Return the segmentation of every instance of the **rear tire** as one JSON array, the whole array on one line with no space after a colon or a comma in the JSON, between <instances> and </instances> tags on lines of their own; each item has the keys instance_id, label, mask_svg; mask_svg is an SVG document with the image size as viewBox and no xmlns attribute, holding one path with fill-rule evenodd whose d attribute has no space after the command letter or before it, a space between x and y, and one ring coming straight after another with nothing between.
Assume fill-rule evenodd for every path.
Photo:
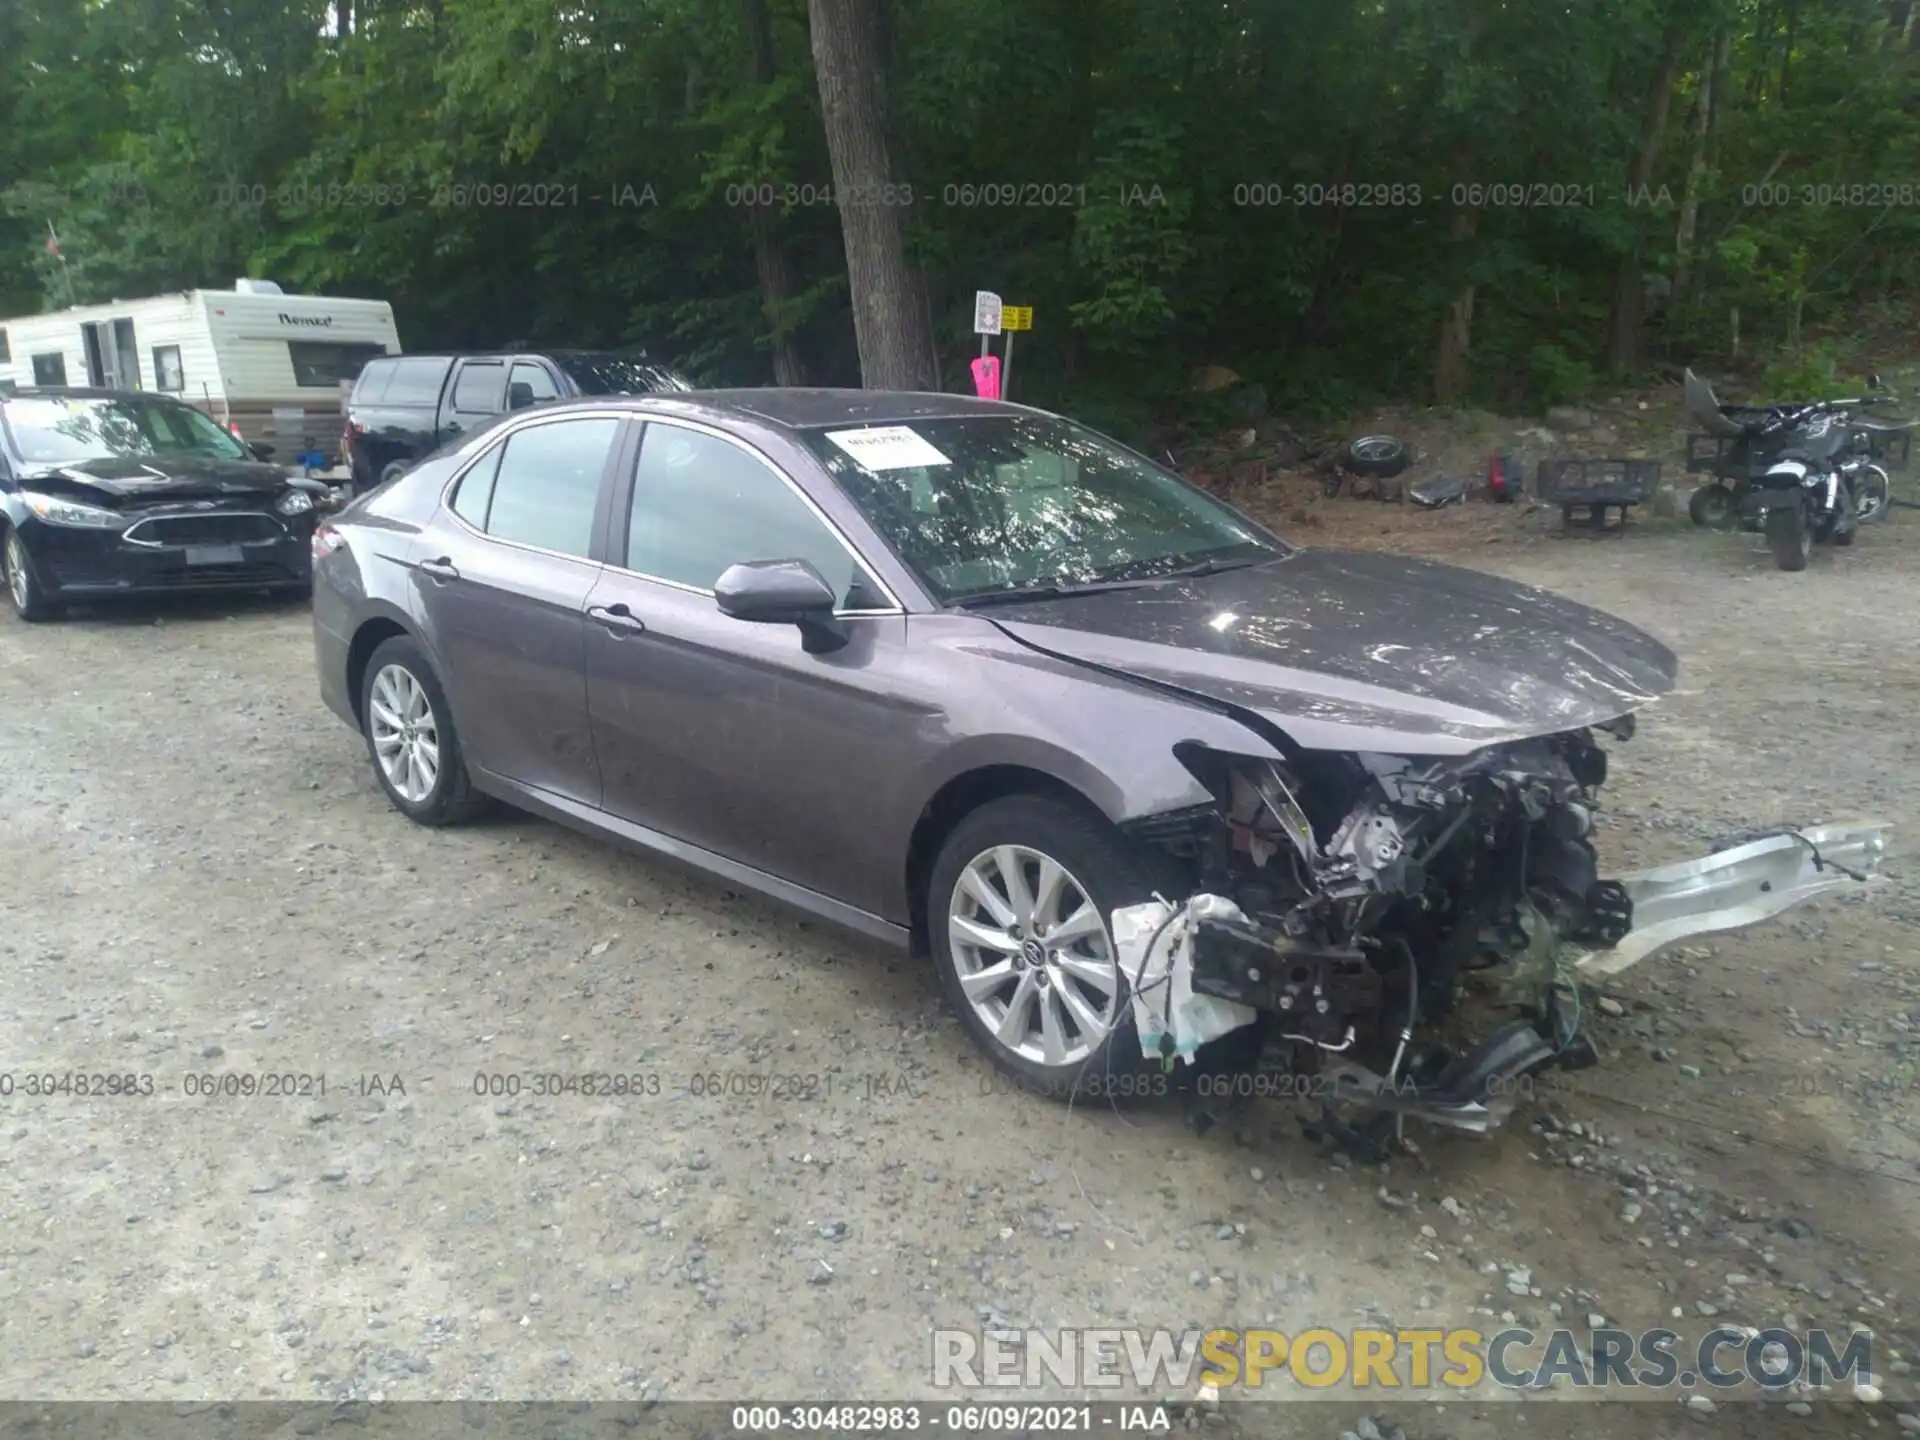
<instances>
[{"instance_id":1,"label":"rear tire","mask_svg":"<svg viewBox=\"0 0 1920 1440\"><path fill-rule=\"evenodd\" d=\"M408 461L393 461L388 464L380 471L378 483L383 485L396 478L408 468Z\"/></svg>"},{"instance_id":2,"label":"rear tire","mask_svg":"<svg viewBox=\"0 0 1920 1440\"><path fill-rule=\"evenodd\" d=\"M1697 488L1688 502L1689 517L1696 526L1713 529L1727 529L1734 518L1733 493L1728 487L1716 483Z\"/></svg>"},{"instance_id":3,"label":"rear tire","mask_svg":"<svg viewBox=\"0 0 1920 1440\"><path fill-rule=\"evenodd\" d=\"M1803 507L1796 505L1767 511L1764 527L1765 535L1777 567L1784 571L1801 571L1806 568L1812 551L1812 534L1806 523Z\"/></svg>"},{"instance_id":4,"label":"rear tire","mask_svg":"<svg viewBox=\"0 0 1920 1440\"><path fill-rule=\"evenodd\" d=\"M4 575L9 600L18 618L29 623L40 623L58 618L63 612L63 606L48 599L16 530L9 529L0 552L0 569Z\"/></svg>"},{"instance_id":5,"label":"rear tire","mask_svg":"<svg viewBox=\"0 0 1920 1440\"><path fill-rule=\"evenodd\" d=\"M1155 884L1144 858L1127 846L1103 817L1051 797L1023 795L990 802L964 818L944 843L932 869L926 905L930 946L947 1000L971 1037L997 1068L1021 1087L1060 1101L1080 1094L1102 1101L1171 1093L1172 1081L1141 1054L1126 976L1122 974L1108 919L1114 909L1151 900Z\"/></svg>"},{"instance_id":6,"label":"rear tire","mask_svg":"<svg viewBox=\"0 0 1920 1440\"><path fill-rule=\"evenodd\" d=\"M414 822L431 828L464 823L485 812L489 799L472 788L446 695L421 646L409 636L394 636L377 647L367 663L361 690L361 714L375 776L394 807ZM422 768L424 742L432 748L430 783Z\"/></svg>"}]
</instances>

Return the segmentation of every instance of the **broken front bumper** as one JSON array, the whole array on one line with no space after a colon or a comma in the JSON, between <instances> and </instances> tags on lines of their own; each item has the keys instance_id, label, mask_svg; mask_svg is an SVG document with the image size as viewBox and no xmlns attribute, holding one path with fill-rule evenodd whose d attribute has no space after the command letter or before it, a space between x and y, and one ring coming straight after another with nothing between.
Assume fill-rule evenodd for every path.
<instances>
[{"instance_id":1,"label":"broken front bumper","mask_svg":"<svg viewBox=\"0 0 1920 1440\"><path fill-rule=\"evenodd\" d=\"M1632 904L1632 927L1611 947L1589 951L1574 963L1582 978L1609 977L1668 947L1695 936L1746 928L1820 896L1868 879L1884 857L1889 826L1883 822L1778 831L1693 859L1639 872L1619 880Z\"/></svg>"},{"instance_id":2,"label":"broken front bumper","mask_svg":"<svg viewBox=\"0 0 1920 1440\"><path fill-rule=\"evenodd\" d=\"M1890 827L1882 822L1786 829L1754 836L1707 855L1623 877L1608 886L1631 903L1631 921L1614 945L1562 955L1574 977L1583 980L1614 975L1689 937L1745 929L1835 890L1868 883L1884 857ZM1581 1068L1598 1058L1590 1042L1578 1034L1554 1036L1546 1024L1518 1021L1503 1026L1433 1080L1422 1084L1399 1072L1399 1056L1385 1075L1341 1054L1346 1044L1325 1045L1322 1098L1386 1115L1411 1115L1437 1125L1474 1132L1490 1131L1511 1109L1524 1077L1553 1066ZM1198 1044L1252 1017L1244 1002L1267 1004L1275 974L1309 955L1286 938L1216 921L1233 906L1206 896L1206 909L1192 947L1185 942L1161 964L1181 1000L1211 996L1244 1003L1190 1016L1170 1003L1161 1030L1174 1031L1176 1043L1163 1050L1190 1056ZM1346 958L1329 952L1313 956L1312 996L1321 997L1339 978L1331 963ZM1136 917L1125 938L1159 929L1168 912L1160 907Z\"/></svg>"}]
</instances>

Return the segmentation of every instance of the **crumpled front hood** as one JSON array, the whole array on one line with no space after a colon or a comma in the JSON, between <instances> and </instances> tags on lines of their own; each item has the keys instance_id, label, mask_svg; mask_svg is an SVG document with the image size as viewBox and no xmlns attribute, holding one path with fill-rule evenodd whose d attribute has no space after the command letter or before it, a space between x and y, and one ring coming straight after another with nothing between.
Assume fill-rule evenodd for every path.
<instances>
[{"instance_id":1,"label":"crumpled front hood","mask_svg":"<svg viewBox=\"0 0 1920 1440\"><path fill-rule=\"evenodd\" d=\"M1302 550L1256 566L1154 586L1014 605L981 612L1020 641L1062 657L1111 669L1258 712L1305 749L1429 755L1464 754L1491 745L1588 726L1635 710L1673 688L1678 660L1664 643L1612 616L1541 590L1465 569L1381 553Z\"/></svg>"},{"instance_id":2,"label":"crumpled front hood","mask_svg":"<svg viewBox=\"0 0 1920 1440\"><path fill-rule=\"evenodd\" d=\"M44 490L58 489L98 504L103 498L111 502L275 495L289 486L289 477L282 468L265 462L232 460L185 455L155 455L102 458L49 467L33 474L29 481Z\"/></svg>"}]
</instances>

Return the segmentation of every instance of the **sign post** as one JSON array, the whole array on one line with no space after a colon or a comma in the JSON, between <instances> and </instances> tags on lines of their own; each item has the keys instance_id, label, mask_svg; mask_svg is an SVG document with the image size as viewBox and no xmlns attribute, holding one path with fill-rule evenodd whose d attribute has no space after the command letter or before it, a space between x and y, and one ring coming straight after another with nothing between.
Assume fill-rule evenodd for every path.
<instances>
[{"instance_id":1,"label":"sign post","mask_svg":"<svg viewBox=\"0 0 1920 1440\"><path fill-rule=\"evenodd\" d=\"M1006 335L1005 350L1001 369L1001 398L1005 400L1010 389L1011 359L1015 332L1031 330L1032 324L1032 309L1028 306L1004 306L999 317Z\"/></svg>"}]
</instances>

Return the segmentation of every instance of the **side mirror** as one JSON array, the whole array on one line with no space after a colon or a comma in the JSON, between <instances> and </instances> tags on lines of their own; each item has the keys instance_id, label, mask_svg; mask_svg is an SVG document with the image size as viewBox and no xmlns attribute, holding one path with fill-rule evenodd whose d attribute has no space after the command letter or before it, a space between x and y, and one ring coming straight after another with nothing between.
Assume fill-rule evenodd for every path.
<instances>
[{"instance_id":1,"label":"side mirror","mask_svg":"<svg viewBox=\"0 0 1920 1440\"><path fill-rule=\"evenodd\" d=\"M254 457L263 461L269 459L275 452L275 446L262 442L249 442L247 447Z\"/></svg>"},{"instance_id":2,"label":"side mirror","mask_svg":"<svg viewBox=\"0 0 1920 1440\"><path fill-rule=\"evenodd\" d=\"M798 625L806 652L817 654L838 649L848 643L846 630L833 614L837 597L816 569L803 559L737 563L723 572L714 586L717 608L729 617L749 622Z\"/></svg>"},{"instance_id":3,"label":"side mirror","mask_svg":"<svg viewBox=\"0 0 1920 1440\"><path fill-rule=\"evenodd\" d=\"M513 382L508 389L508 410L516 410L530 406L535 402L531 385L525 382Z\"/></svg>"}]
</instances>

